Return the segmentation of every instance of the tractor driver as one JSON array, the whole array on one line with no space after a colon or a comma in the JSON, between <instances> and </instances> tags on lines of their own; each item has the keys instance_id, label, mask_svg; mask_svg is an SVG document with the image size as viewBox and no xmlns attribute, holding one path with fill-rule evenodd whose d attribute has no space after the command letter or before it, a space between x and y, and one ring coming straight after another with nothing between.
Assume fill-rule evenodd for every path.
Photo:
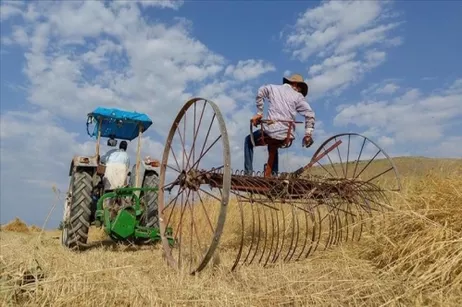
<instances>
[{"instance_id":1,"label":"tractor driver","mask_svg":"<svg viewBox=\"0 0 462 307\"><path fill-rule=\"evenodd\" d=\"M118 150L113 150L108 152L102 159L106 165L104 177L104 188L106 192L125 186L127 181L127 177L129 170L130 165L130 161L127 151L127 141L121 141Z\"/></svg>"},{"instance_id":2,"label":"tractor driver","mask_svg":"<svg viewBox=\"0 0 462 307\"><path fill-rule=\"evenodd\" d=\"M265 97L268 102L268 120L286 120L295 121L297 113L305 117L305 132L302 144L303 147L310 147L313 143L312 134L314 129L315 119L315 114L305 99L308 92L308 85L304 81L302 76L297 73L287 78L283 77L283 84L279 85L271 84L265 85L259 88L256 98L257 113L252 119L252 123L256 125L263 115L263 104ZM264 124L264 137L267 137L278 140L286 140L290 123L280 122L275 122L270 125ZM244 147L244 151L245 161L244 166L246 174L250 174L253 170L253 157L254 149L249 135L245 138ZM255 146L263 146L258 142L262 135L261 128L253 133L255 142ZM278 172L278 155L276 154L272 171L277 174ZM289 136L293 139L294 135Z\"/></svg>"}]
</instances>

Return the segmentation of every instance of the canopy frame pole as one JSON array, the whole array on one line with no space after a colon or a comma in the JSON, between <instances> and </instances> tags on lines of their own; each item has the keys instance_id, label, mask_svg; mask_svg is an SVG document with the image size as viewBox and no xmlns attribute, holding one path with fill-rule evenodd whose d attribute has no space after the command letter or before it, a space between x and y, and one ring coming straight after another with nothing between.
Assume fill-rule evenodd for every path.
<instances>
[{"instance_id":1,"label":"canopy frame pole","mask_svg":"<svg viewBox=\"0 0 462 307\"><path fill-rule=\"evenodd\" d=\"M100 118L98 122L98 130L96 146L96 156L99 157L100 153L100 147L101 133L102 119Z\"/></svg>"},{"instance_id":2,"label":"canopy frame pole","mask_svg":"<svg viewBox=\"0 0 462 307\"><path fill-rule=\"evenodd\" d=\"M138 143L137 147L136 166L136 173L135 177L136 187L140 187L139 182L140 179L139 172L141 156L141 146L142 130L142 126L143 125L139 124Z\"/></svg>"}]
</instances>

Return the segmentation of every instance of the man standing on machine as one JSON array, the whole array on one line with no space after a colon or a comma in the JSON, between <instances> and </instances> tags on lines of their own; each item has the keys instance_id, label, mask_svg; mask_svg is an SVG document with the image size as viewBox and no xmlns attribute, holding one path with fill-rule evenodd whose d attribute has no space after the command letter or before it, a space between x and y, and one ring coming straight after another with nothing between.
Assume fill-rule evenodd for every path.
<instances>
[{"instance_id":1,"label":"man standing on machine","mask_svg":"<svg viewBox=\"0 0 462 307\"><path fill-rule=\"evenodd\" d=\"M255 146L264 146L261 142L261 137L282 141L286 140L291 123L285 122L279 122L276 120L288 121L295 121L297 113L305 117L305 134L302 143L302 147L310 147L313 143L312 134L314 129L315 119L315 114L305 99L308 92L308 86L304 81L302 76L297 73L287 78L283 77L283 85L269 84L259 88L256 98L257 113L251 120L255 127L263 117L263 111L264 99L268 100L268 120L275 120L271 125L263 124L264 131L258 130L254 131L253 136L255 142ZM245 138L244 147L244 151L245 161L244 165L245 173L250 174L253 170L253 156L254 150L250 134ZM278 154L277 151L272 169L273 173L278 173ZM293 140L295 127L293 127L289 137Z\"/></svg>"}]
</instances>

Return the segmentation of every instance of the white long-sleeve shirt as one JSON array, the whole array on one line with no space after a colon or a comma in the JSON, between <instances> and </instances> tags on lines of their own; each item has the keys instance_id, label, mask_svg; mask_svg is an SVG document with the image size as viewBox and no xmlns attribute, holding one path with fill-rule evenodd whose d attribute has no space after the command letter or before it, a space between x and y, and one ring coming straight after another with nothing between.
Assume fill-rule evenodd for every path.
<instances>
[{"instance_id":1,"label":"white long-sleeve shirt","mask_svg":"<svg viewBox=\"0 0 462 307\"><path fill-rule=\"evenodd\" d=\"M125 186L127 179L127 175L129 171L130 163L129 155L126 151L119 149L114 149L107 152L101 159L106 165L103 181L106 190L111 190Z\"/></svg>"},{"instance_id":2,"label":"white long-sleeve shirt","mask_svg":"<svg viewBox=\"0 0 462 307\"><path fill-rule=\"evenodd\" d=\"M267 119L278 120L290 120L295 121L297 113L305 117L305 134L310 134L314 131L315 118L315 114L303 95L295 90L288 84L277 85L269 84L259 88L256 99L257 113L263 115L264 98L268 100L268 114ZM265 124L263 126L265 131L271 138L281 140L286 139L290 123L275 122L269 125ZM295 127L292 127L291 137L294 138Z\"/></svg>"},{"instance_id":3,"label":"white long-sleeve shirt","mask_svg":"<svg viewBox=\"0 0 462 307\"><path fill-rule=\"evenodd\" d=\"M107 165L108 164L112 164L118 163L126 165L127 169L129 169L130 165L130 161L128 153L126 151L119 149L115 149L108 151L106 154L101 157L101 161Z\"/></svg>"}]
</instances>

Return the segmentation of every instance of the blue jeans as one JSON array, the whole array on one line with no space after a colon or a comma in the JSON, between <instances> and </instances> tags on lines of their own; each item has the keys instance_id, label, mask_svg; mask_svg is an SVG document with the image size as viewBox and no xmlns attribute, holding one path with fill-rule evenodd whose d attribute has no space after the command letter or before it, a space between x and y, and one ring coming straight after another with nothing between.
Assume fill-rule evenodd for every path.
<instances>
[{"instance_id":1,"label":"blue jeans","mask_svg":"<svg viewBox=\"0 0 462 307\"><path fill-rule=\"evenodd\" d=\"M245 139L244 146L244 156L245 160L244 165L244 169L246 174L250 174L253 170L253 161L254 147L252 144L251 139L249 134ZM260 142L260 137L261 139L262 133L260 129L253 132L254 142L255 140L255 146L262 146ZM278 154L276 154L272 171L273 174L278 172ZM265 133L265 137L267 137L266 135Z\"/></svg>"}]
</instances>

